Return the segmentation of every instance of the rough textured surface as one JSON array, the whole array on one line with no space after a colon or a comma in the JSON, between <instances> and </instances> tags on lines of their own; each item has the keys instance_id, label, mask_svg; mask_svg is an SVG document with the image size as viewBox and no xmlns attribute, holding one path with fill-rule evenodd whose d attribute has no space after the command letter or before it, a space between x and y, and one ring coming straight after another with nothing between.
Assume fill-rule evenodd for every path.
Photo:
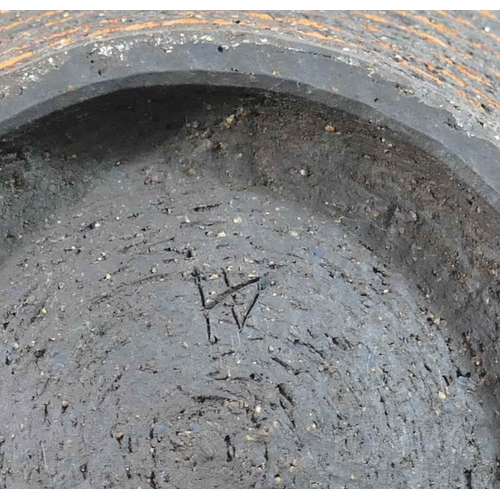
<instances>
[{"instance_id":1,"label":"rough textured surface","mask_svg":"<svg viewBox=\"0 0 500 500\"><path fill-rule=\"evenodd\" d=\"M292 99L211 93L202 88L173 92L166 89L120 92L60 113L3 141L1 156L2 254L0 327L2 331L4 360L0 369L0 484L6 487L457 487L494 487L498 485L498 310L499 216L443 165L404 143L401 136L336 110L321 109Z\"/></svg>"},{"instance_id":2,"label":"rough textured surface","mask_svg":"<svg viewBox=\"0 0 500 500\"><path fill-rule=\"evenodd\" d=\"M124 34L131 36L147 34L152 42L161 33L185 32L187 37L192 29L205 31L204 42L217 31L238 34L274 35L288 41L301 41L311 46L326 47L343 52L345 61L364 66L386 78L394 78L410 92L436 107L442 105L456 116L459 122L472 132L493 139L500 131L497 118L500 107L499 85L500 77L500 21L498 12L478 11L389 11L381 12L333 11L327 12L275 11L271 12L215 11L198 12L178 11L149 12L145 11L70 11L21 12L11 11L0 15L0 68L4 73L23 68L28 72L36 67L37 60L65 52L73 46L116 38ZM30 76L27 80L19 83L20 90L29 85Z\"/></svg>"},{"instance_id":3,"label":"rough textured surface","mask_svg":"<svg viewBox=\"0 0 500 500\"><path fill-rule=\"evenodd\" d=\"M5 358L0 370L0 483L5 487L198 487L497 487L500 479L498 459L500 234L499 69L500 24L497 12L51 12L0 12L0 135L4 135L0 152L0 324ZM22 126L57 111L30 129ZM94 96L121 91L86 103ZM211 95L205 86L223 90Z\"/></svg>"},{"instance_id":4,"label":"rough textured surface","mask_svg":"<svg viewBox=\"0 0 500 500\"><path fill-rule=\"evenodd\" d=\"M407 135L407 140L445 163L494 207L500 210L500 168L498 120L498 66L499 26L497 14L484 11L470 13L430 12L214 12L70 12L50 11L21 13L4 12L0 19L0 73L0 135L29 121L76 102L118 89L158 85L199 84L243 86L307 97L311 100L339 108Z\"/></svg>"}]
</instances>

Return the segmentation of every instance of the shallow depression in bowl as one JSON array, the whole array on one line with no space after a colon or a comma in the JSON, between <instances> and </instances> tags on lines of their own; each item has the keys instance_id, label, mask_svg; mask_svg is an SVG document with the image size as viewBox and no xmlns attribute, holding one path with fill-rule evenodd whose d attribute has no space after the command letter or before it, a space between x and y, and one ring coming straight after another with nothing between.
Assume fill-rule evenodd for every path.
<instances>
[{"instance_id":1,"label":"shallow depression in bowl","mask_svg":"<svg viewBox=\"0 0 500 500\"><path fill-rule=\"evenodd\" d=\"M4 486L224 487L492 487L497 479L495 296L498 244L493 238L499 217L437 162L407 145L402 137L346 114L286 97L201 88L157 89L116 93L56 113L4 140L1 161L2 228L1 319L5 358L1 371L0 433L6 438L0 446Z\"/></svg>"}]
</instances>

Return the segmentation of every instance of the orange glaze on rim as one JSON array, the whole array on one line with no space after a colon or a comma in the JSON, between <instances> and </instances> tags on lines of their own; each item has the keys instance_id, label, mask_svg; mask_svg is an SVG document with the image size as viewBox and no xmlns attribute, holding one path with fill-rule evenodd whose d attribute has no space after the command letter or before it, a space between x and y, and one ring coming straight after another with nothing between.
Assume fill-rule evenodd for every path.
<instances>
[{"instance_id":1,"label":"orange glaze on rim","mask_svg":"<svg viewBox=\"0 0 500 500\"><path fill-rule=\"evenodd\" d=\"M17 21L6 26L0 27L0 32L2 32L33 21L47 17L53 16L54 15L64 11L58 10L60 11L47 11L42 14L38 14L30 17L26 19Z\"/></svg>"},{"instance_id":2,"label":"orange glaze on rim","mask_svg":"<svg viewBox=\"0 0 500 500\"><path fill-rule=\"evenodd\" d=\"M33 52L26 52L24 53L19 55L2 62L0 62L0 69L2 69L10 66L16 63L33 55L35 53Z\"/></svg>"}]
</instances>

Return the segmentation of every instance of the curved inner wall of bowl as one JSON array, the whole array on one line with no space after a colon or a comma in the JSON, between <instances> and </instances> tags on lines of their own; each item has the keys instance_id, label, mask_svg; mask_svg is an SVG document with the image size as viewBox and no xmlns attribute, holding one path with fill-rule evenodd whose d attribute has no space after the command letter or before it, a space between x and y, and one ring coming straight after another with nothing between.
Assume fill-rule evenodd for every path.
<instances>
[{"instance_id":1,"label":"curved inner wall of bowl","mask_svg":"<svg viewBox=\"0 0 500 500\"><path fill-rule=\"evenodd\" d=\"M390 130L341 111L295 98L241 89L179 86L115 92L57 112L3 139L0 160L2 303L0 317L5 343L5 363L1 368L3 406L0 417L6 438L0 451L12 455L11 474L3 477L5 486L45 485L140 486L270 486L489 487L497 485L497 301L500 223L496 212L446 167ZM42 453L29 452L38 465L26 462L19 450L34 449L40 440Z\"/></svg>"}]
</instances>

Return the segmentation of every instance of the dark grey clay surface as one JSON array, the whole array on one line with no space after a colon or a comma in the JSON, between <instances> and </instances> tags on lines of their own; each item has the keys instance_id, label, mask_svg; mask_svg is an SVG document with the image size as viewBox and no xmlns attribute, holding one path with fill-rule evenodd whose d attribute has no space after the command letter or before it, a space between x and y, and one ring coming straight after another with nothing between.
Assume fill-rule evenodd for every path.
<instances>
[{"instance_id":1,"label":"dark grey clay surface","mask_svg":"<svg viewBox=\"0 0 500 500\"><path fill-rule=\"evenodd\" d=\"M340 112L296 99L199 89L124 91L56 114L2 141L0 176L1 218L0 328L3 340L0 373L0 484L6 487L348 487L494 487L498 485L498 343L496 331L500 223L497 214L446 166L406 143L402 136Z\"/></svg>"}]
</instances>

